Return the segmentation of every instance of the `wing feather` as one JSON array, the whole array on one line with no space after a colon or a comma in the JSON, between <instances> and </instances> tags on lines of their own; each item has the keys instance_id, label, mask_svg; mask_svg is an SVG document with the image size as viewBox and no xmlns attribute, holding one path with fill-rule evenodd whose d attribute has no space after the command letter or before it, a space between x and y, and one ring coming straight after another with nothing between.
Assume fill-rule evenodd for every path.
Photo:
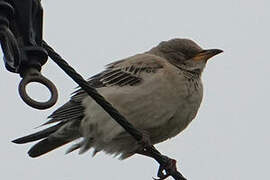
<instances>
[{"instance_id":1,"label":"wing feather","mask_svg":"<svg viewBox=\"0 0 270 180\"><path fill-rule=\"evenodd\" d=\"M102 72L92 77L88 80L89 84L90 85L97 89L106 87L110 87L115 86L115 87L134 86L138 85L144 81L141 75L142 72L149 73L156 73L157 70L163 68L163 64L156 60L158 57L153 55L147 54L139 54L123 60L112 63L106 66L106 69ZM84 108L82 104L82 100L88 95L81 89L77 89L73 94L70 101L65 104L48 117L50 120L44 124L44 125L61 121L80 120L84 115Z\"/></svg>"}]
</instances>

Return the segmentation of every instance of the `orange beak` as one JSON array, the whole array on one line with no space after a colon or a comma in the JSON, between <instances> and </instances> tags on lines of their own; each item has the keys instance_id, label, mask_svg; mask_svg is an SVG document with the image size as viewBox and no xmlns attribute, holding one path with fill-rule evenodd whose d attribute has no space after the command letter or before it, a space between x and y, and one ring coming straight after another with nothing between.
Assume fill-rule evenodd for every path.
<instances>
[{"instance_id":1,"label":"orange beak","mask_svg":"<svg viewBox=\"0 0 270 180\"><path fill-rule=\"evenodd\" d=\"M207 50L203 50L200 52L194 57L192 59L195 61L207 60L214 56L223 52L223 50L217 49L209 49Z\"/></svg>"}]
</instances>

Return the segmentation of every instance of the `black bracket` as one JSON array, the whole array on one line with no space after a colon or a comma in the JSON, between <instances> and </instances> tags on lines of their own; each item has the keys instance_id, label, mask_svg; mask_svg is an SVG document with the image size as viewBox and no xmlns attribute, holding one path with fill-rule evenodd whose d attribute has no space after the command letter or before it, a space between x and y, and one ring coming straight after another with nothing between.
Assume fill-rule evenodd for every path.
<instances>
[{"instance_id":1,"label":"black bracket","mask_svg":"<svg viewBox=\"0 0 270 180\"><path fill-rule=\"evenodd\" d=\"M19 93L23 100L29 105L38 109L46 109L52 106L56 103L58 95L57 90L53 83L40 74L42 67L47 61L48 57L48 53L42 46L43 15L43 11L40 0L0 0L0 39L1 45L4 55L4 61L6 69L11 72L19 74L23 78L19 86ZM51 91L51 98L46 102L38 102L30 98L27 94L25 88L27 84L33 82L37 82L46 86Z\"/></svg>"}]
</instances>

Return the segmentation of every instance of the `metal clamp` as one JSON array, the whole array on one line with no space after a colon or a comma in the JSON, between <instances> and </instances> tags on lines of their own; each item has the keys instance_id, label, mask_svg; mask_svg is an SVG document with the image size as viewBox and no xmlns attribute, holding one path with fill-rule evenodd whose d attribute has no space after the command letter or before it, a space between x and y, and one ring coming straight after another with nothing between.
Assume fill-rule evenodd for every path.
<instances>
[{"instance_id":1,"label":"metal clamp","mask_svg":"<svg viewBox=\"0 0 270 180\"><path fill-rule=\"evenodd\" d=\"M58 93L56 88L54 84L40 73L37 69L33 68L28 68L30 69L27 69L23 76L23 78L20 83L19 86L19 93L24 102L30 106L37 109L44 110L42 109L47 109L53 106L56 102L58 97ZM34 100L27 94L26 90L26 86L32 82L37 82L42 84L48 88L51 94L51 96L49 100L45 102L39 102L35 100Z\"/></svg>"}]
</instances>

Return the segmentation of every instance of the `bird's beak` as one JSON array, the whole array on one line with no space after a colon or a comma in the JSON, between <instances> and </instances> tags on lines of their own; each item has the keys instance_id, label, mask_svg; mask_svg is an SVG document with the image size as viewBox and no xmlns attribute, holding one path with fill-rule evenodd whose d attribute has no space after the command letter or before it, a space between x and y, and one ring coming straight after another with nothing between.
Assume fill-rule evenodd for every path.
<instances>
[{"instance_id":1,"label":"bird's beak","mask_svg":"<svg viewBox=\"0 0 270 180\"><path fill-rule=\"evenodd\" d=\"M194 57L192 59L195 61L207 60L214 56L223 52L223 50L217 49L209 49L207 50L203 50L200 52Z\"/></svg>"}]
</instances>

